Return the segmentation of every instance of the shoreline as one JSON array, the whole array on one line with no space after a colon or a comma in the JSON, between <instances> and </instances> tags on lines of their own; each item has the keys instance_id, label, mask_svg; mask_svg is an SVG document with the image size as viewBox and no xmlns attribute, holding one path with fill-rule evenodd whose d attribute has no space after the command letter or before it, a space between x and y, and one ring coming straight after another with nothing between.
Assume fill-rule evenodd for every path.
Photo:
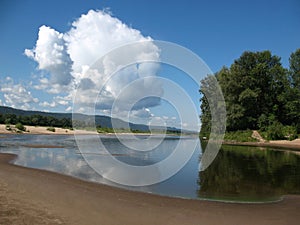
<instances>
[{"instance_id":1,"label":"shoreline","mask_svg":"<svg viewBox=\"0 0 300 225\"><path fill-rule=\"evenodd\" d=\"M74 130L59 128L55 127L55 132L53 132L46 129L49 127L33 126L29 126L25 125L27 131L19 133L11 131L6 130L4 124L0 124L0 135L3 134L20 134L47 135L76 135L74 134L83 135L103 135L107 136L118 135L132 135L145 136L158 135L160 134L138 133L99 133L96 131L78 130ZM249 142L227 141L223 141L222 144L225 145L249 146L260 147L272 147L280 149L295 150L300 151L300 138L299 138L292 141L283 140L263 142ZM177 135L171 134L166 134L166 136L175 136Z\"/></svg>"},{"instance_id":2,"label":"shoreline","mask_svg":"<svg viewBox=\"0 0 300 225\"><path fill-rule=\"evenodd\" d=\"M300 219L300 215L298 212L300 205L300 196L285 196L282 201L274 203L247 204L214 202L210 201L175 198L170 197L132 191L95 183L85 181L64 175L52 172L18 166L9 163L18 156L11 154L0 154L0 198L5 200L0 202L0 224L19 224L21 223L44 224L146 224L245 224L246 220L250 224L296 224ZM11 216L8 210L11 210L19 216Z\"/></svg>"},{"instance_id":3,"label":"shoreline","mask_svg":"<svg viewBox=\"0 0 300 225\"><path fill-rule=\"evenodd\" d=\"M244 146L263 147L268 147L287 150L300 151L300 139L298 139L291 141L283 140L264 142L245 142L227 141L223 141L222 145L227 145Z\"/></svg>"},{"instance_id":4,"label":"shoreline","mask_svg":"<svg viewBox=\"0 0 300 225\"><path fill-rule=\"evenodd\" d=\"M181 135L173 134L167 134L161 133L163 134L157 133L133 133L135 132L130 133L122 132L124 133L119 132L115 133L98 133L97 131L81 130L74 130L56 127L53 128L55 128L55 132L53 132L46 129L50 127L37 126L33 126L23 125L26 129L26 131L18 132L16 132L15 127L15 125L9 125L12 127L13 131L6 130L6 125L4 124L0 124L0 135L3 134L24 134L45 135L72 135L76 134L81 135L105 135L109 136L116 135L128 135L147 136L156 135L177 136L181 136ZM187 136L185 135L183 135L183 136Z\"/></svg>"}]
</instances>

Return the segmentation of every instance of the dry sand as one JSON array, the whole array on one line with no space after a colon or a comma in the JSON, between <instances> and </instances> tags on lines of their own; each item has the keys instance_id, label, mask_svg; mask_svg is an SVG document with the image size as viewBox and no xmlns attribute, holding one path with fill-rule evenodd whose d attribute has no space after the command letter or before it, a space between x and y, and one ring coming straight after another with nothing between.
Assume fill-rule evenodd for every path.
<instances>
[{"instance_id":1,"label":"dry sand","mask_svg":"<svg viewBox=\"0 0 300 225\"><path fill-rule=\"evenodd\" d=\"M76 134L97 134L97 132L95 131L78 130L74 131L74 130L59 128L55 127L55 132L54 132L47 130L48 127L33 126L29 126L25 125L26 131L21 133L26 134L56 134L54 135L61 134L65 134L63 135L69 134L73 134L76 132ZM0 134L12 134L16 133L17 130L14 125L11 125L12 131L8 131L6 128L6 125L2 124L0 124Z\"/></svg>"},{"instance_id":2,"label":"dry sand","mask_svg":"<svg viewBox=\"0 0 300 225\"><path fill-rule=\"evenodd\" d=\"M7 163L16 156L9 154L0 154L0 224L54 224L64 224L81 225L98 224L129 224L127 225L142 224L170 224L174 225L179 224L201 224L205 225L220 224L228 225L239 224L247 225L258 224L262 225L267 224L273 225L296 224L300 221L300 196L286 196L283 201L277 203L259 204L240 204L213 202L172 198L159 196L143 193L134 192L103 185L87 182L55 173L16 166Z\"/></svg>"}]
</instances>

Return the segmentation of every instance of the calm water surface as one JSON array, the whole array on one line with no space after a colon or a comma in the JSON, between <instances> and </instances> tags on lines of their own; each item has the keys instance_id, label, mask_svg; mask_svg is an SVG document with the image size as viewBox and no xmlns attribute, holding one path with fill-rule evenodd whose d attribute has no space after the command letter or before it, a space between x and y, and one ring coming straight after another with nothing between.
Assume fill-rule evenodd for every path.
<instances>
[{"instance_id":1,"label":"calm water surface","mask_svg":"<svg viewBox=\"0 0 300 225\"><path fill-rule=\"evenodd\" d=\"M26 135L0 135L0 152L11 153L17 154L18 156L14 163L18 165L58 172L90 181L102 183L138 191L149 192L164 195L181 197L186 198L194 198L227 201L256 201L261 202L278 200L282 195L289 194L300 194L300 152L282 151L263 148L239 146L223 146L216 158L210 166L205 171L199 172L199 164L202 153L202 147L198 145L188 163L176 174L164 182L148 186L136 187L122 186L104 179L88 166L79 151L73 135ZM169 156L178 143L179 137L169 137L162 142L158 147L151 151L139 152L129 149L113 137L106 136L102 136L101 140L110 153L119 160L126 163L137 166L150 165L160 161ZM97 141L96 136L85 136L93 147L93 140ZM190 138L182 139L185 143L185 148L189 148ZM57 148L48 148L46 145L57 146ZM135 141L128 138L128 142ZM147 145L147 138L143 144ZM104 153L101 157L107 157Z\"/></svg>"}]
</instances>

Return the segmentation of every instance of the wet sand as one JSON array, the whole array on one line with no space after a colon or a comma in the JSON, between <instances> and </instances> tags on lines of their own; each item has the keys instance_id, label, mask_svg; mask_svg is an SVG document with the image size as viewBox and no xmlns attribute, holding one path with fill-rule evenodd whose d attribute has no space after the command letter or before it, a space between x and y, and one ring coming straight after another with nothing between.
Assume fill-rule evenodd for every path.
<instances>
[{"instance_id":1,"label":"wet sand","mask_svg":"<svg viewBox=\"0 0 300 225\"><path fill-rule=\"evenodd\" d=\"M241 224L245 225L249 224L270 224L274 225L291 224L297 224L300 220L300 196L287 196L281 201L277 203L255 204L249 204L225 203L164 197L150 194L129 191L108 186L84 181L74 178L51 172L21 167L7 163L17 156L10 154L0 154L0 224L70 224L74 225L103 224L128 224L132 225L137 224L181 224L202 224L206 225L217 224L231 225L236 224Z\"/></svg>"}]
</instances>

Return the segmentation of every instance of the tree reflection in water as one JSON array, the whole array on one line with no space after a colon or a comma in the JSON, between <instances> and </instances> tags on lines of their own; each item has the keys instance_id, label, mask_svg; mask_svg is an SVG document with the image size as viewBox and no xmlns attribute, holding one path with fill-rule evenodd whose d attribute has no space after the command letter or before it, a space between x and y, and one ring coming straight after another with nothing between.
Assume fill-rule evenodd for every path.
<instances>
[{"instance_id":1,"label":"tree reflection in water","mask_svg":"<svg viewBox=\"0 0 300 225\"><path fill-rule=\"evenodd\" d=\"M240 146L222 146L221 150L214 161L205 171L199 172L199 178L198 182L199 186L198 195L199 198L204 198L225 200L250 201L270 201L278 199L283 195L290 194L300 194L300 157L297 152L283 151L276 151L264 148Z\"/></svg>"}]
</instances>

